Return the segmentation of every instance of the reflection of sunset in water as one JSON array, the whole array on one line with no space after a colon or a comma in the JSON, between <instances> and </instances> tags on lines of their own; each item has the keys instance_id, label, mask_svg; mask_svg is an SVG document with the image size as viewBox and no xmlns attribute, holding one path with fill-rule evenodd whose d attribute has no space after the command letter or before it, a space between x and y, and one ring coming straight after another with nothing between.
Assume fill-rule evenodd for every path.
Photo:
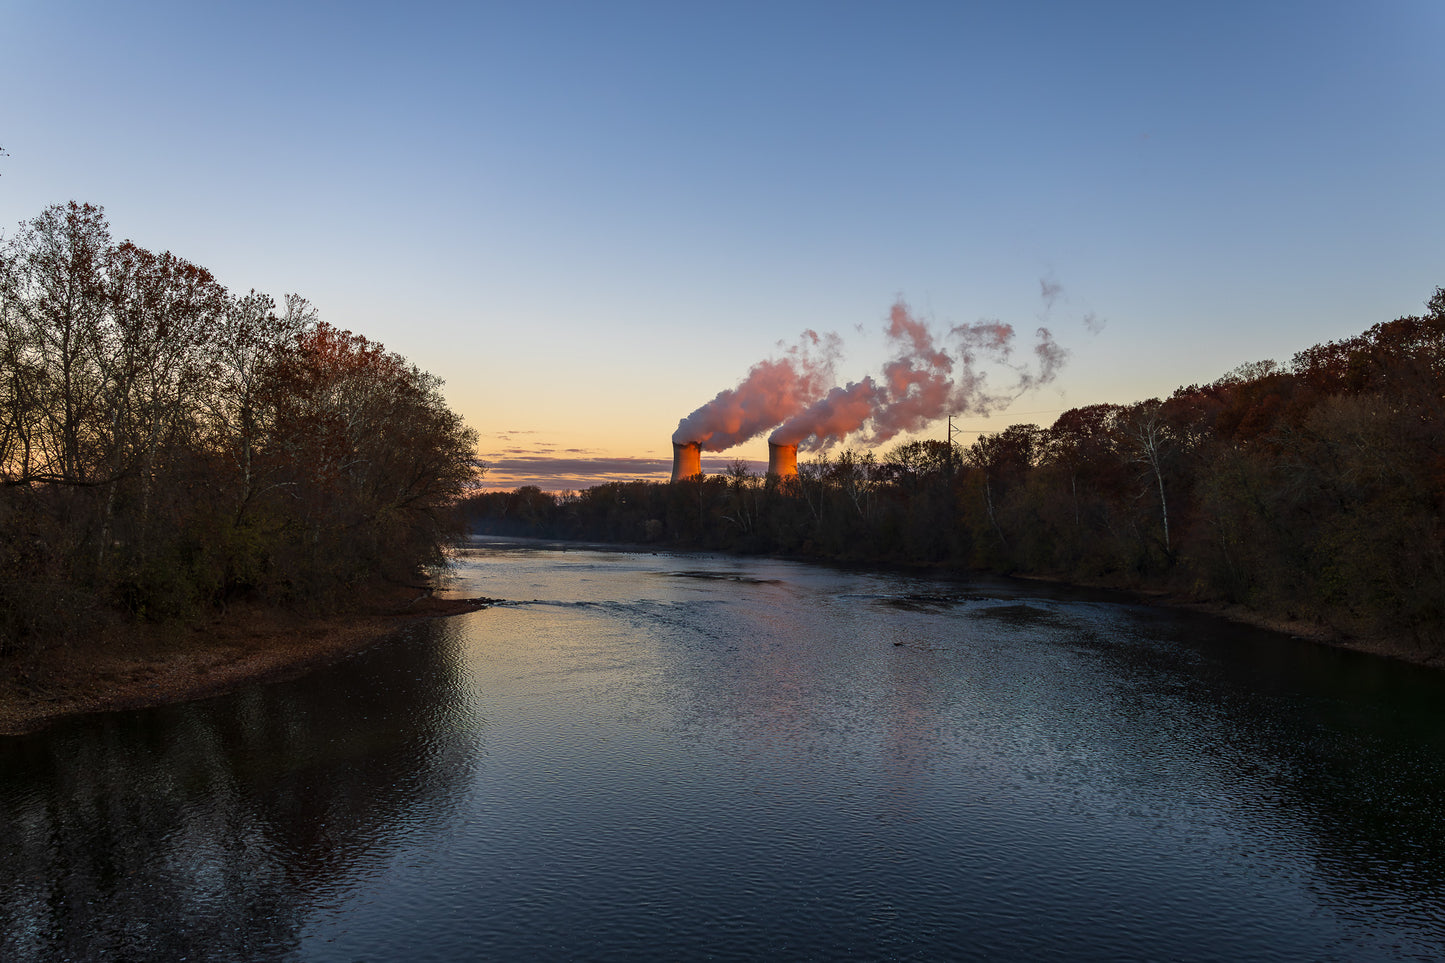
<instances>
[{"instance_id":1,"label":"reflection of sunset in water","mask_svg":"<svg viewBox=\"0 0 1445 963\"><path fill-rule=\"evenodd\" d=\"M0 843L0 957L9 958L403 959L515 958L1212 958L1432 956L1443 931L1432 895L1445 869L1436 805L1445 762L1438 675L1182 614L1122 606L1066 590L817 567L776 560L543 548L484 539L465 554L449 592L501 600L303 679L174 709L100 716L0 744L0 813L14 832Z\"/></svg>"}]
</instances>

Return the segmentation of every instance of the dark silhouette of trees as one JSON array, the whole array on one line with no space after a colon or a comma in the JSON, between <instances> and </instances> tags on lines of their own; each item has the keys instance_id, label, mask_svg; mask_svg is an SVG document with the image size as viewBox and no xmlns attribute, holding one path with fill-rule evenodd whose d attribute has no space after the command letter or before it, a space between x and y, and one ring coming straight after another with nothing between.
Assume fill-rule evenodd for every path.
<instances>
[{"instance_id":1,"label":"dark silhouette of trees","mask_svg":"<svg viewBox=\"0 0 1445 963\"><path fill-rule=\"evenodd\" d=\"M379 574L399 579L441 558L442 547L462 530L451 510L475 477L473 433L444 405L437 380L366 339L320 323L304 300L290 295L281 310L265 295L232 296L207 270L169 253L155 254L127 241L114 244L101 207L74 203L47 208L0 247L0 653L66 634L117 609L148 619L184 616L244 594L288 602L333 602Z\"/></svg>"},{"instance_id":2,"label":"dark silhouette of trees","mask_svg":"<svg viewBox=\"0 0 1445 963\"><path fill-rule=\"evenodd\" d=\"M289 503L286 549L292 561L285 569L304 573L324 585L352 586L380 573L401 579L420 564L438 564L449 535L451 502L473 479L474 434L443 404L439 380L366 338L322 324L307 327L275 355L261 393L271 424L263 459Z\"/></svg>"}]
</instances>

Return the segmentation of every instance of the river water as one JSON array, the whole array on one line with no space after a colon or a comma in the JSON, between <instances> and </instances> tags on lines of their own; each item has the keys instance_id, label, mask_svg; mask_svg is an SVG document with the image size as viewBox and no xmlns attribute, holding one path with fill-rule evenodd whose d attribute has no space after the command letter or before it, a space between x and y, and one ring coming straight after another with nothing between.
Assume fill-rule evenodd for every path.
<instances>
[{"instance_id":1,"label":"river water","mask_svg":"<svg viewBox=\"0 0 1445 963\"><path fill-rule=\"evenodd\" d=\"M450 591L508 600L482 612L413 626L404 637L323 672L189 705L93 716L0 744L0 960L904 959L1293 960L1438 959L1445 955L1445 675L1192 616L1061 589L702 555L632 554L479 540L462 558Z\"/></svg>"}]
</instances>

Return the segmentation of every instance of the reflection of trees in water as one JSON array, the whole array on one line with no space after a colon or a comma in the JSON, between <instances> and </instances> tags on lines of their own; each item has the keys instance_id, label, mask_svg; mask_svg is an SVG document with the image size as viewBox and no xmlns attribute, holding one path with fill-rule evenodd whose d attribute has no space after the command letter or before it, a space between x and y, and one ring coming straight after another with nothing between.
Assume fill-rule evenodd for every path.
<instances>
[{"instance_id":1,"label":"reflection of trees in water","mask_svg":"<svg viewBox=\"0 0 1445 963\"><path fill-rule=\"evenodd\" d=\"M306 911L367 864L384 860L398 832L422 830L445 814L468 778L469 742L459 677L442 622L420 624L410 640L374 650L356 661L309 677L188 706L94 717L0 746L0 920L0 959L261 959L294 951Z\"/></svg>"},{"instance_id":2,"label":"reflection of trees in water","mask_svg":"<svg viewBox=\"0 0 1445 963\"><path fill-rule=\"evenodd\" d=\"M1118 712L1132 723L1121 729L1137 738L1152 727L1164 752L1182 747L1194 764L1179 780L1192 780L1200 797L1232 811L1231 825L1254 840L1302 855L1316 865L1315 888L1340 908L1362 905L1409 907L1408 912L1387 914L1398 923L1421 918L1420 907L1438 906L1445 875L1445 720L1438 711L1445 682L1435 671L1234 626L1221 627L1169 615L1148 619L1144 637L1165 640L1164 646L1099 650L1128 665L1116 671L1134 683L1114 689ZM1445 916L1437 917L1434 938L1445 939ZM1137 723L1146 715L1154 720L1153 727Z\"/></svg>"},{"instance_id":3,"label":"reflection of trees in water","mask_svg":"<svg viewBox=\"0 0 1445 963\"><path fill-rule=\"evenodd\" d=\"M1321 876L1338 884L1352 899L1365 892L1376 894L1380 901L1415 907L1434 907L1436 939L1445 939L1445 917L1440 900L1445 882L1445 724L1439 713L1443 684L1431 671L1347 653L1330 653L1307 660L1295 671L1308 671L1315 692L1296 733L1285 733L1278 727L1265 728L1269 750L1289 760L1296 775L1281 786L1286 805L1313 825Z\"/></svg>"}]
</instances>

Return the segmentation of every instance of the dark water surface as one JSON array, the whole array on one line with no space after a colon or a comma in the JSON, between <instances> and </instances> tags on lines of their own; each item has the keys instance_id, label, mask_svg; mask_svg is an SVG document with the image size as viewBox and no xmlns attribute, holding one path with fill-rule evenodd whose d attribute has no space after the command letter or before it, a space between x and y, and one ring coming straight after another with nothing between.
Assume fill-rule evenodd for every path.
<instances>
[{"instance_id":1,"label":"dark water surface","mask_svg":"<svg viewBox=\"0 0 1445 963\"><path fill-rule=\"evenodd\" d=\"M730 558L565 551L490 542L466 554L453 591L511 600L489 610L429 624L332 670L187 706L87 717L31 737L0 739L0 960L914 959L1283 960L1442 959L1445 946L1445 674L1329 650L1191 615L1116 604L1075 592Z\"/></svg>"}]
</instances>

